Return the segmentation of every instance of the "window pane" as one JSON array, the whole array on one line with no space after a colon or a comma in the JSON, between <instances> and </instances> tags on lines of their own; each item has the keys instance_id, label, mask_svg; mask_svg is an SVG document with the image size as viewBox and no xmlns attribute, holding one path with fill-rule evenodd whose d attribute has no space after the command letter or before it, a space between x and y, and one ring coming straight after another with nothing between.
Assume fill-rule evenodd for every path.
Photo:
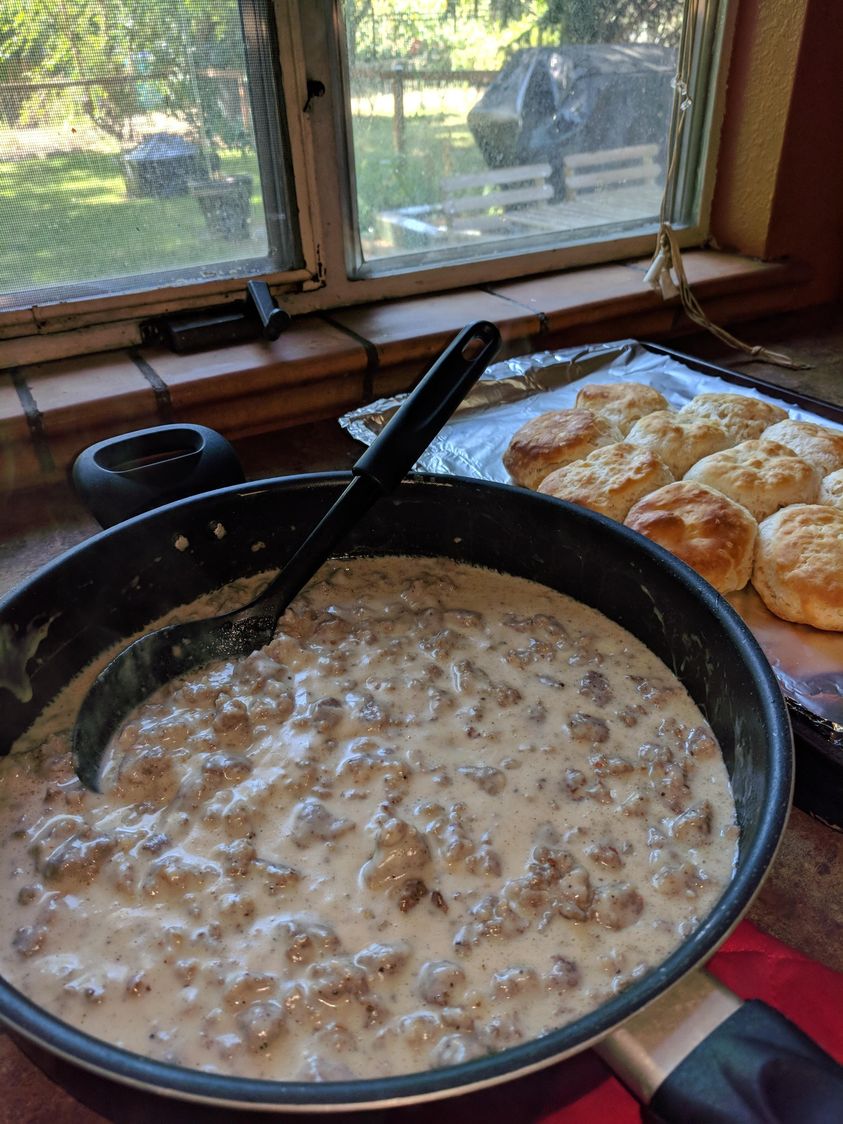
<instances>
[{"instance_id":1,"label":"window pane","mask_svg":"<svg viewBox=\"0 0 843 1124\"><path fill-rule=\"evenodd\" d=\"M683 0L489 0L346 0L344 7L350 87L350 116L359 228L364 259L369 262L411 252L453 251L464 257L487 257L490 242L531 236L550 246L654 227L662 197Z\"/></svg>"},{"instance_id":2,"label":"window pane","mask_svg":"<svg viewBox=\"0 0 843 1124\"><path fill-rule=\"evenodd\" d=\"M243 16L236 0L11 0L0 11L0 293L44 288L73 295L150 286L149 275L166 271L170 278L201 278L236 272L239 264L272 255L278 265L288 264L291 240L278 223L268 227L263 214L289 213L281 201L267 199L266 181L276 193L279 176L265 174L276 126L267 116L264 92L272 77L268 35L256 0L244 0Z\"/></svg>"}]
</instances>

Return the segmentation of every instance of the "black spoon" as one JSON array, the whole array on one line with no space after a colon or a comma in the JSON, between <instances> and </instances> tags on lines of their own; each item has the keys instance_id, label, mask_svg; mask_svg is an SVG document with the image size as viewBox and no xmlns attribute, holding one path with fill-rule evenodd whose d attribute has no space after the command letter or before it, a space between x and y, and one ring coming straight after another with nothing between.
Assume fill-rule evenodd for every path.
<instances>
[{"instance_id":1,"label":"black spoon","mask_svg":"<svg viewBox=\"0 0 843 1124\"><path fill-rule=\"evenodd\" d=\"M376 439L353 466L351 482L265 591L246 607L224 615L165 627L134 641L102 670L82 702L72 736L73 767L84 786L99 792L101 762L109 740L128 713L164 683L215 660L245 657L271 640L279 617L340 541L379 498L395 488L448 419L497 352L501 338L495 325L482 320L464 328L435 362Z\"/></svg>"}]
</instances>

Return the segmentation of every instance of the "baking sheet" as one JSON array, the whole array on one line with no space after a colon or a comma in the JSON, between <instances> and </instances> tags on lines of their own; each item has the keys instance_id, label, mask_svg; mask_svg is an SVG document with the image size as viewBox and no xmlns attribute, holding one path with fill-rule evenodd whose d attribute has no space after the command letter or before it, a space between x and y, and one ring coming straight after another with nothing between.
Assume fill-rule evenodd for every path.
<instances>
[{"instance_id":1,"label":"baking sheet","mask_svg":"<svg viewBox=\"0 0 843 1124\"><path fill-rule=\"evenodd\" d=\"M543 352L511 358L490 366L415 466L420 471L510 483L501 458L513 433L526 421L549 410L573 407L579 387L590 382L642 381L659 390L674 408L680 408L701 392L747 393L782 406L792 418L817 422L843 432L843 425L775 396L687 366L673 356L652 351L633 339ZM754 632L772 665L785 695L812 721L827 743L843 747L843 635L785 622L771 614L751 587L727 597ZM355 438L368 445L378 435L406 396L400 395L361 407L340 418L340 424Z\"/></svg>"}]
</instances>

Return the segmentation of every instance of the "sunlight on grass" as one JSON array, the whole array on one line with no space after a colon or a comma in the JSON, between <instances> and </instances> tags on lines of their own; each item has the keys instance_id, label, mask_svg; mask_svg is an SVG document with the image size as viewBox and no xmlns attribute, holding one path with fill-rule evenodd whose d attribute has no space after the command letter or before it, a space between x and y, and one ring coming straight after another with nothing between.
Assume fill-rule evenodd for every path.
<instances>
[{"instance_id":1,"label":"sunlight on grass","mask_svg":"<svg viewBox=\"0 0 843 1124\"><path fill-rule=\"evenodd\" d=\"M223 173L248 173L253 177L252 224L257 236L244 243L226 241L210 234L196 199L188 195L160 199L128 196L118 152L100 145L96 148L43 151L0 161L0 292L102 280L167 269L196 267L265 253L258 165L255 153L223 152ZM466 116L479 91L462 87L408 88L404 97L405 121L403 151L396 151L392 96L379 90L369 94L358 93L353 100L353 137L360 230L371 233L381 211L441 199L441 177L481 169L484 163L466 126ZM0 130L0 153L13 152L13 143Z\"/></svg>"},{"instance_id":2,"label":"sunlight on grass","mask_svg":"<svg viewBox=\"0 0 843 1124\"><path fill-rule=\"evenodd\" d=\"M0 199L0 292L12 292L41 286L93 281L167 269L201 266L265 253L265 243L226 241L210 234L195 198L186 195L165 199L128 197L118 158L105 152L76 152L0 162ZM225 158L224 171L247 172L260 185L255 156ZM253 224L261 228L260 189L253 196Z\"/></svg>"}]
</instances>

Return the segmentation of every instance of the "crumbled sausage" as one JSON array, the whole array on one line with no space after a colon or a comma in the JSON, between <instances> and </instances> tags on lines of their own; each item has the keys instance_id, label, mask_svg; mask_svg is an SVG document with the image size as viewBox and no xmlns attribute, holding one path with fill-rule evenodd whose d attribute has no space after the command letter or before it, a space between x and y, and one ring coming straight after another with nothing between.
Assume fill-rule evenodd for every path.
<instances>
[{"instance_id":1,"label":"crumbled sausage","mask_svg":"<svg viewBox=\"0 0 843 1124\"><path fill-rule=\"evenodd\" d=\"M439 1015L426 1011L417 1011L402 1016L397 1019L392 1029L411 1046L417 1047L438 1039L444 1031L444 1026Z\"/></svg>"},{"instance_id":2,"label":"crumbled sausage","mask_svg":"<svg viewBox=\"0 0 843 1124\"><path fill-rule=\"evenodd\" d=\"M220 743L230 748L241 748L246 746L251 739L251 722L247 705L241 698L229 698L216 711L212 725Z\"/></svg>"},{"instance_id":3,"label":"crumbled sausage","mask_svg":"<svg viewBox=\"0 0 843 1124\"><path fill-rule=\"evenodd\" d=\"M719 746L711 731L707 727L697 726L690 731L685 741L684 746L685 753L690 757L703 759L712 758L719 754Z\"/></svg>"},{"instance_id":4,"label":"crumbled sausage","mask_svg":"<svg viewBox=\"0 0 843 1124\"><path fill-rule=\"evenodd\" d=\"M118 774L115 783L115 791L124 799L132 801L148 800L158 803L167 803L174 797L179 785L179 775L172 750L159 744L141 746L133 751L126 752L120 763Z\"/></svg>"},{"instance_id":5,"label":"crumbled sausage","mask_svg":"<svg viewBox=\"0 0 843 1124\"><path fill-rule=\"evenodd\" d=\"M609 730L607 720L580 712L569 715L568 726L571 738L578 742L603 743L609 739Z\"/></svg>"},{"instance_id":6,"label":"crumbled sausage","mask_svg":"<svg viewBox=\"0 0 843 1124\"><path fill-rule=\"evenodd\" d=\"M283 941L285 958L292 964L309 964L319 957L340 951L341 943L333 927L322 921L306 915L294 915L279 920L276 927L277 934Z\"/></svg>"},{"instance_id":7,"label":"crumbled sausage","mask_svg":"<svg viewBox=\"0 0 843 1124\"><path fill-rule=\"evenodd\" d=\"M614 697L614 693L606 676L596 670L589 670L581 678L578 689L579 694L588 698L600 707L605 707Z\"/></svg>"},{"instance_id":8,"label":"crumbled sausage","mask_svg":"<svg viewBox=\"0 0 843 1124\"><path fill-rule=\"evenodd\" d=\"M375 853L363 866L360 873L362 881L369 889L378 891L399 889L403 883L409 880L418 880L418 876L424 873L432 860L425 836L412 825L396 817L389 817L375 832Z\"/></svg>"},{"instance_id":9,"label":"crumbled sausage","mask_svg":"<svg viewBox=\"0 0 843 1124\"><path fill-rule=\"evenodd\" d=\"M436 1067L460 1064L473 1058L481 1056L486 1052L483 1046L475 1036L465 1034L455 1033L442 1038L431 1051L430 1058L432 1066Z\"/></svg>"},{"instance_id":10,"label":"crumbled sausage","mask_svg":"<svg viewBox=\"0 0 843 1124\"><path fill-rule=\"evenodd\" d=\"M366 972L371 979L394 975L405 965L412 952L412 947L407 941L398 941L391 943L374 943L359 951L354 957L354 962Z\"/></svg>"},{"instance_id":11,"label":"crumbled sausage","mask_svg":"<svg viewBox=\"0 0 843 1124\"><path fill-rule=\"evenodd\" d=\"M182 895L187 891L199 889L217 876L219 869L202 860L175 850L167 852L149 866L143 879L142 888L147 895L153 896L170 891L173 896Z\"/></svg>"},{"instance_id":12,"label":"crumbled sausage","mask_svg":"<svg viewBox=\"0 0 843 1124\"><path fill-rule=\"evenodd\" d=\"M496 1014L477 1028L477 1037L482 1046L491 1051L497 1051L505 1049L523 1040L524 1033L519 1016L517 1011L512 1010Z\"/></svg>"},{"instance_id":13,"label":"crumbled sausage","mask_svg":"<svg viewBox=\"0 0 843 1124\"><path fill-rule=\"evenodd\" d=\"M358 966L350 957L336 957L310 964L307 975L315 993L324 999L331 1000L344 995L360 997L368 992L369 986L367 975L363 968Z\"/></svg>"},{"instance_id":14,"label":"crumbled sausage","mask_svg":"<svg viewBox=\"0 0 843 1124\"><path fill-rule=\"evenodd\" d=\"M225 873L230 876L243 877L247 874L252 863L256 857L256 850L253 844L246 839L239 839L230 843L219 845L215 850L214 854L219 856Z\"/></svg>"},{"instance_id":15,"label":"crumbled sausage","mask_svg":"<svg viewBox=\"0 0 843 1124\"><path fill-rule=\"evenodd\" d=\"M600 865L613 870L620 869L623 865L623 860L617 847L608 843L588 844L585 849L585 854L594 861Z\"/></svg>"},{"instance_id":16,"label":"crumbled sausage","mask_svg":"<svg viewBox=\"0 0 843 1124\"><path fill-rule=\"evenodd\" d=\"M318 1054L309 1053L296 1075L297 1080L309 1082L341 1082L354 1080L356 1076L352 1069L342 1062L334 1059L326 1058Z\"/></svg>"},{"instance_id":17,"label":"crumbled sausage","mask_svg":"<svg viewBox=\"0 0 843 1124\"><path fill-rule=\"evenodd\" d=\"M670 834L672 838L679 840L688 847L696 847L708 841L711 837L713 816L713 809L710 801L706 800L699 804L692 806L672 820L670 824Z\"/></svg>"},{"instance_id":18,"label":"crumbled sausage","mask_svg":"<svg viewBox=\"0 0 843 1124\"><path fill-rule=\"evenodd\" d=\"M443 1007L452 1005L454 999L461 995L465 980L465 971L456 963L449 961L426 961L421 967L418 977L418 992L424 1001Z\"/></svg>"},{"instance_id":19,"label":"crumbled sausage","mask_svg":"<svg viewBox=\"0 0 843 1124\"><path fill-rule=\"evenodd\" d=\"M559 913L564 917L574 920L585 920L588 915L588 909L592 899L592 889L588 872L582 866L576 866L563 877L556 892Z\"/></svg>"},{"instance_id":20,"label":"crumbled sausage","mask_svg":"<svg viewBox=\"0 0 843 1124\"><path fill-rule=\"evenodd\" d=\"M499 795L506 786L506 775L499 769L486 765L468 765L457 768L459 773L468 777L475 782L482 791L490 795Z\"/></svg>"},{"instance_id":21,"label":"crumbled sausage","mask_svg":"<svg viewBox=\"0 0 843 1124\"><path fill-rule=\"evenodd\" d=\"M691 793L685 770L682 765L674 761L664 766L660 776L653 776L652 783L657 794L672 811L678 813L682 811L687 807Z\"/></svg>"},{"instance_id":22,"label":"crumbled sausage","mask_svg":"<svg viewBox=\"0 0 843 1124\"><path fill-rule=\"evenodd\" d=\"M113 837L104 834L87 837L83 834L73 836L61 844L44 859L37 868L46 881L56 883L71 883L82 885L91 883L100 869L118 845Z\"/></svg>"},{"instance_id":23,"label":"crumbled sausage","mask_svg":"<svg viewBox=\"0 0 843 1124\"><path fill-rule=\"evenodd\" d=\"M297 846L303 848L322 842L336 839L354 828L354 820L337 817L321 802L310 797L300 802L295 806L290 827L290 837Z\"/></svg>"},{"instance_id":24,"label":"crumbled sausage","mask_svg":"<svg viewBox=\"0 0 843 1124\"><path fill-rule=\"evenodd\" d=\"M226 1006L234 1008L243 1007L258 1000L264 1000L273 994L278 981L277 977L265 972L236 972L226 980L223 995Z\"/></svg>"},{"instance_id":25,"label":"crumbled sausage","mask_svg":"<svg viewBox=\"0 0 843 1124\"><path fill-rule=\"evenodd\" d=\"M316 700L307 708L306 716L308 720L318 732L324 733L335 728L340 722L344 715L343 703L335 697L324 697Z\"/></svg>"},{"instance_id":26,"label":"crumbled sausage","mask_svg":"<svg viewBox=\"0 0 843 1124\"><path fill-rule=\"evenodd\" d=\"M581 972L576 962L560 955L556 955L552 959L551 967L544 977L545 986L552 991L565 992L578 986L581 979Z\"/></svg>"},{"instance_id":27,"label":"crumbled sausage","mask_svg":"<svg viewBox=\"0 0 843 1124\"><path fill-rule=\"evenodd\" d=\"M651 883L657 891L667 897L676 897L695 898L705 880L698 868L688 861L680 864L666 863L658 867L650 878Z\"/></svg>"},{"instance_id":28,"label":"crumbled sausage","mask_svg":"<svg viewBox=\"0 0 843 1124\"><path fill-rule=\"evenodd\" d=\"M252 772L252 766L248 759L240 755L228 752L221 751L216 753L209 754L202 763L203 785L203 792L207 794L228 786L236 785Z\"/></svg>"},{"instance_id":29,"label":"crumbled sausage","mask_svg":"<svg viewBox=\"0 0 843 1124\"><path fill-rule=\"evenodd\" d=\"M23 926L16 930L12 942L13 949L20 955L24 957L31 957L42 950L48 935L48 928L44 925Z\"/></svg>"},{"instance_id":30,"label":"crumbled sausage","mask_svg":"<svg viewBox=\"0 0 843 1124\"><path fill-rule=\"evenodd\" d=\"M491 994L494 999L509 999L526 992L534 991L538 986L538 975L535 969L529 966L514 966L497 971L492 977Z\"/></svg>"},{"instance_id":31,"label":"crumbled sausage","mask_svg":"<svg viewBox=\"0 0 843 1124\"><path fill-rule=\"evenodd\" d=\"M613 883L596 888L594 894L589 915L606 928L615 930L624 928L634 923L643 912L644 902L640 893L628 883Z\"/></svg>"},{"instance_id":32,"label":"crumbled sausage","mask_svg":"<svg viewBox=\"0 0 843 1124\"><path fill-rule=\"evenodd\" d=\"M408 878L403 881L397 889L396 895L398 907L401 912L407 912L412 909L427 896L428 889L423 880Z\"/></svg>"},{"instance_id":33,"label":"crumbled sausage","mask_svg":"<svg viewBox=\"0 0 843 1124\"><path fill-rule=\"evenodd\" d=\"M649 678L638 676L629 676L636 690L644 701L658 708L663 707L679 690L678 686L665 681L659 678Z\"/></svg>"},{"instance_id":34,"label":"crumbled sausage","mask_svg":"<svg viewBox=\"0 0 843 1124\"><path fill-rule=\"evenodd\" d=\"M240 1034L248 1049L254 1052L264 1051L280 1037L286 1029L286 1017L284 1009L277 1001L271 999L252 1003L237 1016L237 1024Z\"/></svg>"}]
</instances>

